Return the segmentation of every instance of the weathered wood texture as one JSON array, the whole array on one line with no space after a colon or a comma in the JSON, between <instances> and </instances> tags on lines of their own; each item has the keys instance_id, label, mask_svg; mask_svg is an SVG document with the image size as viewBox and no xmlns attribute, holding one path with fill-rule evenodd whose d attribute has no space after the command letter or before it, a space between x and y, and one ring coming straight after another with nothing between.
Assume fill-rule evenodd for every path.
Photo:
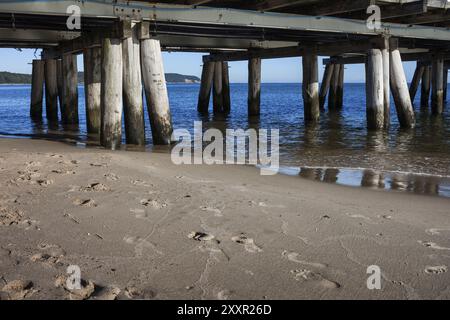
<instances>
[{"instance_id":1,"label":"weathered wood texture","mask_svg":"<svg viewBox=\"0 0 450 320\"><path fill-rule=\"evenodd\" d=\"M381 50L383 61L383 82L384 90L383 88L384 96L383 102L384 104L384 129L388 130L390 126L391 122L391 118L390 113L391 113L390 100L390 93L391 95L390 86L390 58L389 45L386 40L385 47Z\"/></svg>"},{"instance_id":2,"label":"weathered wood texture","mask_svg":"<svg viewBox=\"0 0 450 320\"><path fill-rule=\"evenodd\" d=\"M248 69L248 116L260 116L261 92L261 72L262 62L260 58L253 58L249 60Z\"/></svg>"},{"instance_id":3,"label":"weathered wood texture","mask_svg":"<svg viewBox=\"0 0 450 320\"><path fill-rule=\"evenodd\" d=\"M426 66L425 65L424 70L422 77L421 86L421 108L424 109L428 109L429 105L430 96L431 82L431 68L430 66Z\"/></svg>"},{"instance_id":4,"label":"weathered wood texture","mask_svg":"<svg viewBox=\"0 0 450 320\"><path fill-rule=\"evenodd\" d=\"M329 111L333 111L337 109L338 97L339 78L340 74L340 69L342 65L338 64L334 64L333 74L331 80L329 93L328 102L328 107Z\"/></svg>"},{"instance_id":5,"label":"weathered wood texture","mask_svg":"<svg viewBox=\"0 0 450 320\"><path fill-rule=\"evenodd\" d=\"M366 70L366 102L367 124L369 130L381 130L384 126L384 78L383 57L380 49L372 49L368 51Z\"/></svg>"},{"instance_id":6,"label":"weathered wood texture","mask_svg":"<svg viewBox=\"0 0 450 320\"><path fill-rule=\"evenodd\" d=\"M84 78L85 102L86 116L87 132L90 134L100 134L101 120L101 70L102 52L101 48L89 48L84 50Z\"/></svg>"},{"instance_id":7,"label":"weathered wood texture","mask_svg":"<svg viewBox=\"0 0 450 320\"><path fill-rule=\"evenodd\" d=\"M411 100L404 70L402 63L400 52L395 45L390 52L390 79L391 89L395 103L396 107L397 114L401 128L413 128L415 125L415 116Z\"/></svg>"},{"instance_id":8,"label":"weathered wood texture","mask_svg":"<svg viewBox=\"0 0 450 320\"><path fill-rule=\"evenodd\" d=\"M336 105L337 109L341 109L343 108L344 88L344 81L345 65L341 64L340 66L339 73L338 84L337 88Z\"/></svg>"},{"instance_id":9,"label":"weathered wood texture","mask_svg":"<svg viewBox=\"0 0 450 320\"><path fill-rule=\"evenodd\" d=\"M61 116L62 118L63 116L63 105L64 101L63 96L63 74L62 61L63 60L59 59L57 61L57 83L58 95L59 109Z\"/></svg>"},{"instance_id":10,"label":"weathered wood texture","mask_svg":"<svg viewBox=\"0 0 450 320\"><path fill-rule=\"evenodd\" d=\"M303 88L302 90L304 106L304 117L306 123L317 122L320 117L319 87L318 78L318 59L316 54L312 53L309 53L304 55L302 59L303 69Z\"/></svg>"},{"instance_id":11,"label":"weathered wood texture","mask_svg":"<svg viewBox=\"0 0 450 320\"><path fill-rule=\"evenodd\" d=\"M173 131L171 114L170 110L169 101L160 44L159 40L149 39L143 39L141 42L141 55L142 73L147 102L153 139L153 143L157 145L169 145L171 142L171 136Z\"/></svg>"},{"instance_id":12,"label":"weathered wood texture","mask_svg":"<svg viewBox=\"0 0 450 320\"><path fill-rule=\"evenodd\" d=\"M441 57L437 57L433 59L432 66L432 87L431 104L432 114L439 115L443 113L444 105L444 61Z\"/></svg>"},{"instance_id":13,"label":"weathered wood texture","mask_svg":"<svg viewBox=\"0 0 450 320\"><path fill-rule=\"evenodd\" d=\"M445 102L447 102L448 86L448 74L449 70L448 68L444 68L444 108L445 106Z\"/></svg>"},{"instance_id":14,"label":"weathered wood texture","mask_svg":"<svg viewBox=\"0 0 450 320\"><path fill-rule=\"evenodd\" d=\"M213 82L214 74L215 62L205 62L203 66L200 89L199 93L198 106L198 112L203 113L207 113L209 109L210 102L211 96L211 91Z\"/></svg>"},{"instance_id":15,"label":"weathered wood texture","mask_svg":"<svg viewBox=\"0 0 450 320\"><path fill-rule=\"evenodd\" d=\"M419 63L417 63L417 67L416 67L414 75L412 81L410 85L410 96L412 101L414 102L419 86L420 83L424 73L425 68L426 67Z\"/></svg>"},{"instance_id":16,"label":"weathered wood texture","mask_svg":"<svg viewBox=\"0 0 450 320\"><path fill-rule=\"evenodd\" d=\"M64 124L78 124L79 120L78 113L78 77L77 62L76 55L68 54L63 56L62 62L63 78L63 108L62 120Z\"/></svg>"},{"instance_id":17,"label":"weathered wood texture","mask_svg":"<svg viewBox=\"0 0 450 320\"><path fill-rule=\"evenodd\" d=\"M320 105L320 109L323 110L325 105L327 94L329 90L332 77L333 76L334 64L327 64L325 68L325 70L322 83L321 84L319 96Z\"/></svg>"},{"instance_id":18,"label":"weathered wood texture","mask_svg":"<svg viewBox=\"0 0 450 320\"><path fill-rule=\"evenodd\" d=\"M218 114L223 113L223 78L222 73L223 71L222 62L216 62L214 66L214 72L213 93L213 109L214 113Z\"/></svg>"},{"instance_id":19,"label":"weathered wood texture","mask_svg":"<svg viewBox=\"0 0 450 320\"><path fill-rule=\"evenodd\" d=\"M32 65L32 80L31 93L30 116L34 119L38 119L42 118L43 105L44 75L44 67L45 63L41 60L33 60Z\"/></svg>"},{"instance_id":20,"label":"weathered wood texture","mask_svg":"<svg viewBox=\"0 0 450 320\"><path fill-rule=\"evenodd\" d=\"M223 112L228 114L231 110L231 99L229 72L229 67L228 62L224 61L223 63L222 61L222 83L223 89L222 87L223 103Z\"/></svg>"},{"instance_id":21,"label":"weathered wood texture","mask_svg":"<svg viewBox=\"0 0 450 320\"><path fill-rule=\"evenodd\" d=\"M137 36L137 32L136 27L133 27L132 36L123 40L123 101L126 138L127 144L140 145L145 145L144 109L143 107L142 84L140 54L140 42Z\"/></svg>"},{"instance_id":22,"label":"weathered wood texture","mask_svg":"<svg viewBox=\"0 0 450 320\"><path fill-rule=\"evenodd\" d=\"M46 112L46 116L49 122L54 122L58 120L58 96L57 73L57 61L53 59L45 60L45 90Z\"/></svg>"},{"instance_id":23,"label":"weathered wood texture","mask_svg":"<svg viewBox=\"0 0 450 320\"><path fill-rule=\"evenodd\" d=\"M101 121L101 134L100 139L101 143L105 148L113 150L117 149L121 146L122 134L122 117L123 107L122 103L123 81L122 39L104 38L102 46L102 61L101 84L101 110L102 114Z\"/></svg>"}]
</instances>

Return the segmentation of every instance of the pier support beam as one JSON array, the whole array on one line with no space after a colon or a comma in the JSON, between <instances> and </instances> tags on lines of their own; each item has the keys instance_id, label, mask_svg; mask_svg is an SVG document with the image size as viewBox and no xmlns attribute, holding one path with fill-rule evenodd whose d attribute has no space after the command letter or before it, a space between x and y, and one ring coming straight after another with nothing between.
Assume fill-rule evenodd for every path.
<instances>
[{"instance_id":1,"label":"pier support beam","mask_svg":"<svg viewBox=\"0 0 450 320\"><path fill-rule=\"evenodd\" d=\"M123 40L123 102L125 122L125 128L127 144L138 145L145 145L144 114L142 91L142 84L140 54L140 43L139 41L136 27L132 27L132 36Z\"/></svg>"},{"instance_id":2,"label":"pier support beam","mask_svg":"<svg viewBox=\"0 0 450 320\"><path fill-rule=\"evenodd\" d=\"M305 122L310 123L317 122L320 117L319 85L318 80L318 59L316 53L308 53L303 56L302 60L303 66L303 88L304 114Z\"/></svg>"},{"instance_id":3,"label":"pier support beam","mask_svg":"<svg viewBox=\"0 0 450 320\"><path fill-rule=\"evenodd\" d=\"M227 114L231 111L231 103L230 88L229 71L229 67L228 62L224 61L222 63L222 83L223 107L223 111L226 115Z\"/></svg>"},{"instance_id":4,"label":"pier support beam","mask_svg":"<svg viewBox=\"0 0 450 320\"><path fill-rule=\"evenodd\" d=\"M425 68L420 62L417 62L417 66L410 86L410 95L412 102L414 102L419 86L421 80L423 76Z\"/></svg>"},{"instance_id":5,"label":"pier support beam","mask_svg":"<svg viewBox=\"0 0 450 320\"><path fill-rule=\"evenodd\" d=\"M367 120L368 130L381 130L384 126L384 78L383 57L380 49L372 49L368 51L366 69L366 88Z\"/></svg>"},{"instance_id":6,"label":"pier support beam","mask_svg":"<svg viewBox=\"0 0 450 320\"><path fill-rule=\"evenodd\" d=\"M334 65L333 74L331 80L329 93L328 102L328 107L329 111L334 111L337 109L338 99L338 91L340 75L340 70L341 66L340 64L336 64Z\"/></svg>"},{"instance_id":7,"label":"pier support beam","mask_svg":"<svg viewBox=\"0 0 450 320\"><path fill-rule=\"evenodd\" d=\"M383 88L384 96L383 100L384 108L384 129L387 130L390 128L391 123L391 119L390 94L391 94L390 87L390 63L391 65L390 56L390 50L389 39L385 38L383 42L383 47L381 50L383 61L383 82L384 90Z\"/></svg>"},{"instance_id":8,"label":"pier support beam","mask_svg":"<svg viewBox=\"0 0 450 320\"><path fill-rule=\"evenodd\" d=\"M101 120L101 66L102 52L101 48L89 48L84 50L84 80L85 96L86 118L87 130L88 134L100 134Z\"/></svg>"},{"instance_id":9,"label":"pier support beam","mask_svg":"<svg viewBox=\"0 0 450 320\"><path fill-rule=\"evenodd\" d=\"M153 140L154 145L169 145L171 142L171 136L173 131L171 115L167 88L161 51L160 41L149 38L145 39L141 39L141 55L142 73L146 96L152 132Z\"/></svg>"},{"instance_id":10,"label":"pier support beam","mask_svg":"<svg viewBox=\"0 0 450 320\"><path fill-rule=\"evenodd\" d=\"M432 62L432 93L431 104L432 114L439 115L443 113L444 101L444 61L442 57L436 55Z\"/></svg>"},{"instance_id":11,"label":"pier support beam","mask_svg":"<svg viewBox=\"0 0 450 320\"><path fill-rule=\"evenodd\" d=\"M327 64L325 68L325 70L322 83L321 84L319 96L320 108L322 110L324 110L325 100L326 102L326 97L330 87L330 84L332 76L333 76L334 64Z\"/></svg>"},{"instance_id":12,"label":"pier support beam","mask_svg":"<svg viewBox=\"0 0 450 320\"><path fill-rule=\"evenodd\" d=\"M223 71L222 62L215 62L214 69L213 95L213 110L215 114L219 114L223 112L223 78L222 73Z\"/></svg>"},{"instance_id":13,"label":"pier support beam","mask_svg":"<svg viewBox=\"0 0 450 320\"><path fill-rule=\"evenodd\" d=\"M344 87L344 81L345 65L343 64L340 65L339 73L337 89L336 102L336 108L338 109L342 109L343 105Z\"/></svg>"},{"instance_id":14,"label":"pier support beam","mask_svg":"<svg viewBox=\"0 0 450 320\"><path fill-rule=\"evenodd\" d=\"M101 110L102 114L101 121L101 135L100 139L102 146L108 149L114 150L119 148L121 144L122 134L122 114L123 108L122 103L123 79L122 40L114 38L104 38L102 42L102 64L101 87Z\"/></svg>"},{"instance_id":15,"label":"pier support beam","mask_svg":"<svg viewBox=\"0 0 450 320\"><path fill-rule=\"evenodd\" d=\"M262 63L260 58L250 58L248 66L248 116L260 116L261 91L261 71Z\"/></svg>"},{"instance_id":16,"label":"pier support beam","mask_svg":"<svg viewBox=\"0 0 450 320\"><path fill-rule=\"evenodd\" d=\"M62 59L63 79L63 108L62 120L64 124L78 124L79 120L78 113L78 79L77 60L75 55L69 54L65 54Z\"/></svg>"},{"instance_id":17,"label":"pier support beam","mask_svg":"<svg viewBox=\"0 0 450 320\"><path fill-rule=\"evenodd\" d=\"M31 93L30 116L34 119L42 119L43 97L44 73L44 61L40 60L33 60L32 65L32 80Z\"/></svg>"},{"instance_id":18,"label":"pier support beam","mask_svg":"<svg viewBox=\"0 0 450 320\"><path fill-rule=\"evenodd\" d=\"M421 87L421 108L425 110L428 109L429 105L430 92L431 86L431 67L429 66L424 66L424 71L422 76Z\"/></svg>"},{"instance_id":19,"label":"pier support beam","mask_svg":"<svg viewBox=\"0 0 450 320\"><path fill-rule=\"evenodd\" d=\"M415 125L415 116L404 71L401 58L400 52L398 48L398 41L394 40L391 40L390 57L390 84L395 103L400 126L403 128L413 128Z\"/></svg>"},{"instance_id":20,"label":"pier support beam","mask_svg":"<svg viewBox=\"0 0 450 320\"><path fill-rule=\"evenodd\" d=\"M58 96L57 73L57 61L53 59L45 60L45 89L46 111L46 117L49 122L54 122L58 120Z\"/></svg>"},{"instance_id":21,"label":"pier support beam","mask_svg":"<svg viewBox=\"0 0 450 320\"><path fill-rule=\"evenodd\" d=\"M63 105L64 101L63 96L63 76L62 61L63 60L59 59L57 61L57 83L58 95L59 109L61 116L62 118L63 116Z\"/></svg>"},{"instance_id":22,"label":"pier support beam","mask_svg":"<svg viewBox=\"0 0 450 320\"><path fill-rule=\"evenodd\" d=\"M209 106L210 104L211 92L214 75L215 62L205 62L203 66L203 70L202 72L200 89L199 93L198 106L197 108L199 113L208 113Z\"/></svg>"},{"instance_id":23,"label":"pier support beam","mask_svg":"<svg viewBox=\"0 0 450 320\"><path fill-rule=\"evenodd\" d=\"M448 68L444 68L444 108L445 106L445 102L447 102L448 86L448 74L449 70Z\"/></svg>"}]
</instances>

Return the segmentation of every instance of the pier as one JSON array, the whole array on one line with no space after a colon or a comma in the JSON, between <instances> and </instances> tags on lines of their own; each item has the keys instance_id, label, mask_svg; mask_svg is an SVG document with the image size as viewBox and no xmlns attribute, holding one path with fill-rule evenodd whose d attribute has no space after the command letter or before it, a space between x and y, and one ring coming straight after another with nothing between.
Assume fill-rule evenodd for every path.
<instances>
[{"instance_id":1,"label":"pier","mask_svg":"<svg viewBox=\"0 0 450 320\"><path fill-rule=\"evenodd\" d=\"M223 115L233 112L230 90L228 63L235 61L248 61L248 115L255 118L265 111L261 109L261 63L263 59L302 57L303 82L302 89L305 125L317 123L324 111L335 112L343 108L345 65L361 63L366 65L366 105L368 130L387 130L390 125L390 98L392 94L399 123L402 128L413 128L416 122L413 103L420 86L422 109L429 108L436 117L443 113L446 99L448 70L450 66L450 3L444 0L417 0L405 1L393 0L313 1L263 0L233 1L229 0L141 1L0 1L0 48L42 48L42 58L33 61L30 115L34 118L42 117L45 95L45 115L50 122L58 121L59 115L62 123L72 125L78 123L77 61L76 55L82 54L84 59L87 131L92 134L98 134L100 142L107 149L118 149L122 140L122 121L125 125L125 136L128 144L145 145L143 92L147 103L154 144L170 145L173 128L162 55L162 51L203 52L203 67L197 111L208 114L212 98L212 112ZM403 65L404 61L415 61L417 66L412 83L408 86ZM371 26L369 19L374 12L371 8L380 8L381 22ZM326 56L324 78L319 79L319 56ZM68 22L79 18L79 27L69 28Z\"/></svg>"}]
</instances>

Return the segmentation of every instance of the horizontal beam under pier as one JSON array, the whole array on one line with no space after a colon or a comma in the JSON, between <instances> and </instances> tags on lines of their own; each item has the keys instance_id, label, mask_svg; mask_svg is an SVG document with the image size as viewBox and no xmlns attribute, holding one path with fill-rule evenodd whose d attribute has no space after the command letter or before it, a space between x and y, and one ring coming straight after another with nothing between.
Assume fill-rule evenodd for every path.
<instances>
[{"instance_id":1,"label":"horizontal beam under pier","mask_svg":"<svg viewBox=\"0 0 450 320\"><path fill-rule=\"evenodd\" d=\"M313 46L318 55L329 56L350 52L352 53L365 52L375 46L380 42L380 38L374 38L368 41L348 41L341 43L335 43L315 45L311 43L300 46L296 46L267 49L257 49L246 51L242 51L219 53L208 55L203 57L203 62L230 61L244 61L253 58L269 59L278 58L284 58L302 56L305 52L309 52Z\"/></svg>"},{"instance_id":2,"label":"horizontal beam under pier","mask_svg":"<svg viewBox=\"0 0 450 320\"><path fill-rule=\"evenodd\" d=\"M445 28L415 25L408 25L389 23L382 23L381 28L372 30L368 28L365 20L355 20L324 16L320 17L281 13L265 12L224 8L199 7L178 5L150 3L140 3L121 0L87 1L82 2L66 0L56 1L30 1L0 1L0 12L45 15L67 16L67 8L72 5L78 5L81 10L82 17L115 18L119 17L140 20L148 20L182 22L191 22L202 24L229 25L247 27L271 28L310 31L328 32L350 34L379 35L387 34L393 37L437 40L442 41L450 41L450 30Z\"/></svg>"},{"instance_id":3,"label":"horizontal beam under pier","mask_svg":"<svg viewBox=\"0 0 450 320\"><path fill-rule=\"evenodd\" d=\"M327 59L323 59L323 64L326 65L331 63L336 64L361 64L365 63L366 59L365 54L360 56L348 57L339 57ZM402 62L409 61L420 61L425 64L431 64L432 56L430 52L423 52L419 53L402 53ZM450 60L450 52L445 52L447 53L443 53L444 60Z\"/></svg>"}]
</instances>

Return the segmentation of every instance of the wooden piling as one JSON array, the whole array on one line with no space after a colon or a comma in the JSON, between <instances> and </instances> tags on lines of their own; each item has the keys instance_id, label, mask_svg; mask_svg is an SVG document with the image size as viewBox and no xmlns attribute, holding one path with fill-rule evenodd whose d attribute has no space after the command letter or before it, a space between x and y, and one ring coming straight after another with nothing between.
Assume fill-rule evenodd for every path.
<instances>
[{"instance_id":1,"label":"wooden piling","mask_svg":"<svg viewBox=\"0 0 450 320\"><path fill-rule=\"evenodd\" d=\"M305 121L306 123L317 122L320 117L319 85L318 80L318 59L316 53L305 53L302 58L303 70L303 87L304 115Z\"/></svg>"},{"instance_id":2,"label":"wooden piling","mask_svg":"<svg viewBox=\"0 0 450 320\"><path fill-rule=\"evenodd\" d=\"M43 101L43 97L44 75L44 61L40 60L33 60L32 65L32 80L31 93L30 116L34 119L42 119Z\"/></svg>"},{"instance_id":3,"label":"wooden piling","mask_svg":"<svg viewBox=\"0 0 450 320\"><path fill-rule=\"evenodd\" d=\"M344 81L345 65L341 64L340 66L339 73L337 89L336 101L336 105L337 109L342 109L343 105L344 89Z\"/></svg>"},{"instance_id":4,"label":"wooden piling","mask_svg":"<svg viewBox=\"0 0 450 320\"><path fill-rule=\"evenodd\" d=\"M419 62L417 62L417 66L410 86L410 95L412 102L414 102L418 89L419 85L424 73L425 67Z\"/></svg>"},{"instance_id":5,"label":"wooden piling","mask_svg":"<svg viewBox=\"0 0 450 320\"><path fill-rule=\"evenodd\" d=\"M340 71L341 65L336 63L333 70L333 74L331 80L329 93L328 102L328 107L329 111L333 111L337 109L338 97L338 92Z\"/></svg>"},{"instance_id":6,"label":"wooden piling","mask_svg":"<svg viewBox=\"0 0 450 320\"><path fill-rule=\"evenodd\" d=\"M78 124L79 120L78 115L78 79L77 60L75 55L69 54L65 54L62 59L63 79L63 111L62 120L64 124Z\"/></svg>"},{"instance_id":7,"label":"wooden piling","mask_svg":"<svg viewBox=\"0 0 450 320\"><path fill-rule=\"evenodd\" d=\"M447 102L448 86L448 74L449 70L448 68L444 68L444 108L445 106L445 102Z\"/></svg>"},{"instance_id":8,"label":"wooden piling","mask_svg":"<svg viewBox=\"0 0 450 320\"><path fill-rule=\"evenodd\" d=\"M213 95L213 110L215 114L219 114L223 112L223 78L222 73L223 71L222 62L215 62L214 69Z\"/></svg>"},{"instance_id":9,"label":"wooden piling","mask_svg":"<svg viewBox=\"0 0 450 320\"><path fill-rule=\"evenodd\" d=\"M261 71L262 63L260 58L250 58L248 66L248 116L260 116L261 91Z\"/></svg>"},{"instance_id":10,"label":"wooden piling","mask_svg":"<svg viewBox=\"0 0 450 320\"><path fill-rule=\"evenodd\" d=\"M428 109L429 105L430 94L431 86L431 67L429 66L424 66L424 71L422 76L421 87L421 108L424 109Z\"/></svg>"},{"instance_id":11,"label":"wooden piling","mask_svg":"<svg viewBox=\"0 0 450 320\"><path fill-rule=\"evenodd\" d=\"M384 78L383 57L380 49L372 49L368 51L366 70L366 104L367 124L369 130L378 130L384 128Z\"/></svg>"},{"instance_id":12,"label":"wooden piling","mask_svg":"<svg viewBox=\"0 0 450 320\"><path fill-rule=\"evenodd\" d=\"M153 143L157 145L169 145L171 142L171 137L173 130L168 94L161 51L161 46L159 40L149 39L143 39L141 42L141 55L142 73L146 96L153 138Z\"/></svg>"},{"instance_id":13,"label":"wooden piling","mask_svg":"<svg viewBox=\"0 0 450 320\"><path fill-rule=\"evenodd\" d=\"M90 134L100 134L101 120L101 70L102 52L101 48L88 48L84 50L84 81L86 116L87 132Z\"/></svg>"},{"instance_id":14,"label":"wooden piling","mask_svg":"<svg viewBox=\"0 0 450 320\"><path fill-rule=\"evenodd\" d=\"M228 114L231 110L231 105L230 88L229 71L229 67L228 62L224 61L222 63L222 84L223 108L223 112Z\"/></svg>"},{"instance_id":15,"label":"wooden piling","mask_svg":"<svg viewBox=\"0 0 450 320\"><path fill-rule=\"evenodd\" d=\"M58 121L58 96L57 73L57 61L53 59L45 60L45 89L46 111L46 116L48 121L53 122Z\"/></svg>"},{"instance_id":16,"label":"wooden piling","mask_svg":"<svg viewBox=\"0 0 450 320\"><path fill-rule=\"evenodd\" d=\"M334 64L327 64L325 68L325 70L322 83L320 88L319 99L320 109L323 110L325 105L326 97L330 87L330 84L332 76L333 76Z\"/></svg>"},{"instance_id":17,"label":"wooden piling","mask_svg":"<svg viewBox=\"0 0 450 320\"><path fill-rule=\"evenodd\" d=\"M144 111L143 107L142 90L142 85L140 55L140 42L138 38L136 27L133 27L132 32L132 36L123 40L123 101L126 138L127 144L140 145L145 145Z\"/></svg>"},{"instance_id":18,"label":"wooden piling","mask_svg":"<svg viewBox=\"0 0 450 320\"><path fill-rule=\"evenodd\" d=\"M203 66L200 89L199 93L198 106L198 112L203 113L208 113L209 106L211 97L211 90L213 82L214 74L215 62L205 62Z\"/></svg>"},{"instance_id":19,"label":"wooden piling","mask_svg":"<svg viewBox=\"0 0 450 320\"><path fill-rule=\"evenodd\" d=\"M398 49L398 41L391 41L390 62L390 81L391 89L395 103L400 126L404 128L413 128L415 125L415 116L404 71L401 58L400 52Z\"/></svg>"},{"instance_id":20,"label":"wooden piling","mask_svg":"<svg viewBox=\"0 0 450 320\"><path fill-rule=\"evenodd\" d=\"M101 110L102 114L101 121L101 135L100 140L102 145L108 149L114 150L120 147L122 136L122 114L123 108L122 104L123 78L122 40L114 38L104 38L102 42L102 63L101 86Z\"/></svg>"},{"instance_id":21,"label":"wooden piling","mask_svg":"<svg viewBox=\"0 0 450 320\"><path fill-rule=\"evenodd\" d=\"M59 59L57 61L57 86L58 94L59 110L62 118L64 113L63 110L63 100L64 102L63 95L63 76L62 61L63 60Z\"/></svg>"},{"instance_id":22,"label":"wooden piling","mask_svg":"<svg viewBox=\"0 0 450 320\"><path fill-rule=\"evenodd\" d=\"M383 42L383 47L381 51L383 62L383 90L384 96L383 100L384 108L383 107L384 113L384 129L387 130L390 128L391 123L391 119L390 94L391 94L390 89L390 60L389 43L389 39L385 38Z\"/></svg>"},{"instance_id":23,"label":"wooden piling","mask_svg":"<svg viewBox=\"0 0 450 320\"><path fill-rule=\"evenodd\" d=\"M439 115L443 113L444 101L444 61L442 57L438 56L433 58L432 67L432 91L431 104L432 114Z\"/></svg>"}]
</instances>

